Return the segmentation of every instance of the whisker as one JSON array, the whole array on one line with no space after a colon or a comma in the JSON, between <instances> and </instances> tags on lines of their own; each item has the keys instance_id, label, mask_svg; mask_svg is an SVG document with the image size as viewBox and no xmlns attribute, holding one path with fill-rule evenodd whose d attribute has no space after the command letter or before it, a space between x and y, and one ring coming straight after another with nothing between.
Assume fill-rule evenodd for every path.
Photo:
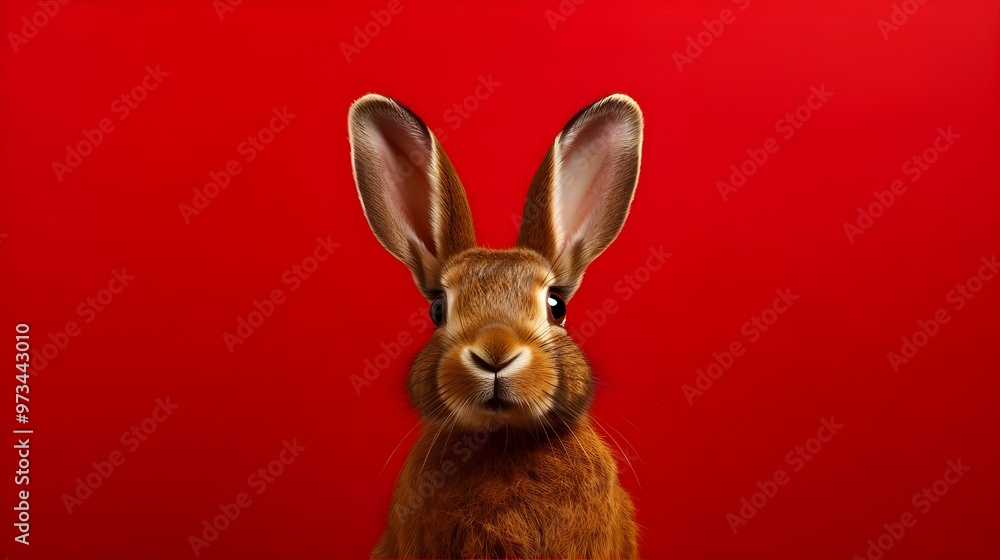
<instances>
[{"instance_id":1,"label":"whisker","mask_svg":"<svg viewBox=\"0 0 1000 560\"><path fill-rule=\"evenodd\" d=\"M568 463L572 463L572 459L561 437L556 436L556 440L557 439L564 450L564 452L566 455ZM544 415L540 416L543 423L545 423L552 430L554 435L555 435L556 431L553 425L547 421ZM540 412L540 406L539 409Z\"/></svg>"},{"instance_id":2,"label":"whisker","mask_svg":"<svg viewBox=\"0 0 1000 560\"><path fill-rule=\"evenodd\" d=\"M394 448L379 474L377 478L377 482L381 477L395 453L406 439L422 422L418 420L410 430L408 431Z\"/></svg>"},{"instance_id":3,"label":"whisker","mask_svg":"<svg viewBox=\"0 0 1000 560\"><path fill-rule=\"evenodd\" d=\"M612 425L609 422L607 425L619 435L622 439L626 441L627 446L637 455L637 459L641 461L641 457L639 455L637 450L625 436Z\"/></svg>"},{"instance_id":4,"label":"whisker","mask_svg":"<svg viewBox=\"0 0 1000 560\"><path fill-rule=\"evenodd\" d=\"M635 428L636 428L637 431L641 431L638 427L622 414L617 412L615 413L619 416Z\"/></svg>"},{"instance_id":5,"label":"whisker","mask_svg":"<svg viewBox=\"0 0 1000 560\"><path fill-rule=\"evenodd\" d=\"M640 483L636 472L631 462L620 445L617 441L603 426L597 419L592 417L592 419L605 433L615 444L618 448L625 460L629 467L632 471L638 486L641 491L641 483Z\"/></svg>"},{"instance_id":6,"label":"whisker","mask_svg":"<svg viewBox=\"0 0 1000 560\"><path fill-rule=\"evenodd\" d=\"M445 439L441 454L440 461L443 465L446 450L451 439L452 431L457 423L458 423L458 419L457 415L452 413L448 416L451 420L449 429Z\"/></svg>"},{"instance_id":7,"label":"whisker","mask_svg":"<svg viewBox=\"0 0 1000 560\"><path fill-rule=\"evenodd\" d=\"M572 429L569 424L565 419L560 418L570 434L570 436L580 449L582 453L587 459L588 463L593 464L593 460L589 454L586 450L586 448L580 440L575 430Z\"/></svg>"},{"instance_id":8,"label":"whisker","mask_svg":"<svg viewBox=\"0 0 1000 560\"><path fill-rule=\"evenodd\" d=\"M426 465L427 461L435 443L438 436L444 427L444 423L441 423L433 438L431 442L428 446L427 453L425 454L425 458L419 471L418 472L418 479L424 473L424 469Z\"/></svg>"}]
</instances>

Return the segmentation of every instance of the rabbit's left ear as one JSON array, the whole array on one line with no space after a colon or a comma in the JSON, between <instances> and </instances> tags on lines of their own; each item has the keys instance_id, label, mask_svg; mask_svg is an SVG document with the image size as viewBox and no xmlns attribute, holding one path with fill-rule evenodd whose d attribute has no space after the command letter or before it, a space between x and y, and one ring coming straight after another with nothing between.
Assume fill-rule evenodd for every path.
<instances>
[{"instance_id":1,"label":"rabbit's left ear","mask_svg":"<svg viewBox=\"0 0 1000 560\"><path fill-rule=\"evenodd\" d=\"M639 107L628 95L616 94L604 98L586 107L573 117L556 138L535 176L526 201L517 245L535 250L548 260L552 266L554 277L553 285L562 288L564 298L569 299L578 287L586 267L611 244L622 228L635 192L640 164L643 121Z\"/></svg>"},{"instance_id":2,"label":"rabbit's left ear","mask_svg":"<svg viewBox=\"0 0 1000 560\"><path fill-rule=\"evenodd\" d=\"M380 243L409 268L417 285L429 300L440 287L440 270L443 263L451 256L476 245L470 209L462 186L453 168L437 140L428 128L415 114L398 102L380 95L369 94L354 102L349 113L349 130L355 179L364 211L370 226Z\"/></svg>"}]
</instances>

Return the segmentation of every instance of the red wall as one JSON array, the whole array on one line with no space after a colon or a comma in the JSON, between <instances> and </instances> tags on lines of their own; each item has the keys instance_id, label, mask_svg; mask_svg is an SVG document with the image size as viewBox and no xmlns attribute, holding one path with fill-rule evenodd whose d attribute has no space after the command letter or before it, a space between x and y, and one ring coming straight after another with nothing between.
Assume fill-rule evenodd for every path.
<instances>
[{"instance_id":1,"label":"red wall","mask_svg":"<svg viewBox=\"0 0 1000 560\"><path fill-rule=\"evenodd\" d=\"M645 557L851 558L882 542L886 558L998 558L998 354L1000 280L982 262L998 254L998 73L1000 9L995 2L895 2L854 2L570 3L510 3L493 8L435 2L350 4L246 1L225 12L206 0L168 3L71 2L49 17L35 2L4 3L2 10L0 137L0 328L8 341L0 361L14 362L15 324L29 323L33 354L30 385L30 546L4 545L11 558L194 558L190 540L227 504L240 515L198 554L208 558L365 556L384 527L391 488L416 430L401 387L407 364L424 340L424 304L404 267L383 251L367 228L351 176L345 117L351 101L370 90L397 97L437 130L466 187L482 244L510 246L530 178L556 132L583 105L616 90L634 96L646 114L644 157L634 208L621 236L591 267L568 316L601 381L594 411L621 456L622 477L638 508ZM244 341L223 338L272 294L279 302ZM9 446L4 459L7 539L13 538L15 452ZM364 372L366 359L386 366L358 394L349 379ZM742 184L730 168L764 155ZM392 359L377 357L400 337L413 341ZM270 464L278 476L253 474Z\"/></svg>"}]
</instances>

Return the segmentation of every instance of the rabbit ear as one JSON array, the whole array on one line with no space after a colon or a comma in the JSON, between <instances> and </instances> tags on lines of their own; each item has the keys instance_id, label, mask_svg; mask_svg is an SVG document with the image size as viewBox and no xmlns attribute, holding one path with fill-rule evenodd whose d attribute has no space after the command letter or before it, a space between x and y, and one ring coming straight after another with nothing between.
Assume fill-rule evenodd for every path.
<instances>
[{"instance_id":1,"label":"rabbit ear","mask_svg":"<svg viewBox=\"0 0 1000 560\"><path fill-rule=\"evenodd\" d=\"M415 282L428 298L440 288L440 266L451 256L476 245L470 209L461 183L437 140L425 124L407 108L392 99L374 94L369 94L354 102L349 113L349 130L355 180L366 217L376 237L384 247L410 268Z\"/></svg>"},{"instance_id":2,"label":"rabbit ear","mask_svg":"<svg viewBox=\"0 0 1000 560\"><path fill-rule=\"evenodd\" d=\"M616 93L593 103L574 116L557 136L535 176L526 201L517 245L535 250L552 263L554 278L553 285L561 288L567 300L578 287L586 267L616 239L624 223L635 191L640 164L643 122L640 108L630 97Z\"/></svg>"}]
</instances>

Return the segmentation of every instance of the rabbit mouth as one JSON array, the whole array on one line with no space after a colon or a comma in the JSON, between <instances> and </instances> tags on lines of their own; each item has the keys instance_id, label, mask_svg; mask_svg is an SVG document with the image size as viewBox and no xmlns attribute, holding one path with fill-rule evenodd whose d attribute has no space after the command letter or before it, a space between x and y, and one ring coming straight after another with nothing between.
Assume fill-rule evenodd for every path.
<instances>
[{"instance_id":1,"label":"rabbit mouth","mask_svg":"<svg viewBox=\"0 0 1000 560\"><path fill-rule=\"evenodd\" d=\"M510 402L498 396L495 395L482 403L482 406L488 410L493 411L500 411L509 409L512 406Z\"/></svg>"},{"instance_id":2,"label":"rabbit mouth","mask_svg":"<svg viewBox=\"0 0 1000 560\"><path fill-rule=\"evenodd\" d=\"M471 350L466 350L467 366L476 366L468 369L469 373L478 379L481 384L482 391L478 406L490 412L499 412L515 408L520 399L512 387L512 379L520 373L531 361L530 352L522 349L515 352L513 356L507 356L499 360L489 361L485 360Z\"/></svg>"},{"instance_id":3,"label":"rabbit mouth","mask_svg":"<svg viewBox=\"0 0 1000 560\"><path fill-rule=\"evenodd\" d=\"M511 364L520 354L514 358L510 359L495 372L495 376L493 382L492 394L486 400L481 402L480 405L487 410L496 412L506 410L512 407L513 405L509 388L509 380L500 376L499 373L505 366Z\"/></svg>"},{"instance_id":4,"label":"rabbit mouth","mask_svg":"<svg viewBox=\"0 0 1000 560\"><path fill-rule=\"evenodd\" d=\"M436 372L437 397L442 400L444 416L455 419L466 428L477 429L498 419L511 426L531 427L539 423L553 406L554 392L559 383L548 355L524 344L512 344L502 347L481 343L452 347L439 363Z\"/></svg>"}]
</instances>

